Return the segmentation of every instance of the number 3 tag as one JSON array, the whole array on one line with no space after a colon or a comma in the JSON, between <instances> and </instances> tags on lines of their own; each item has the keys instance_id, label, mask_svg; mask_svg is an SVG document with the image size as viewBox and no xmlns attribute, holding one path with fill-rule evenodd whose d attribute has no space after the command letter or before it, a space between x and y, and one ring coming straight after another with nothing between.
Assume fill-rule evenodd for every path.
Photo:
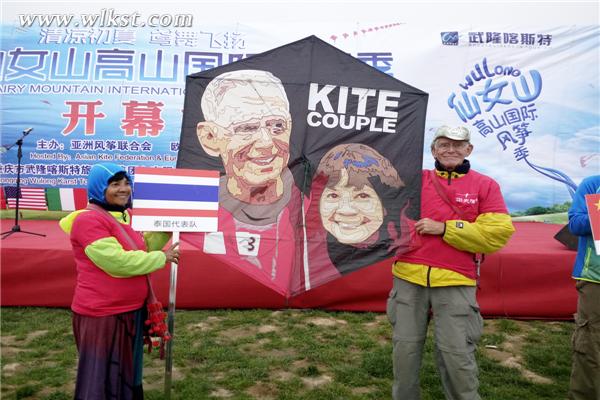
<instances>
[{"instance_id":1,"label":"number 3 tag","mask_svg":"<svg viewBox=\"0 0 600 400\"><path fill-rule=\"evenodd\" d=\"M253 256L257 256L259 248L260 240L260 235L254 234L247 232L236 232L236 237L238 252L241 255Z\"/></svg>"}]
</instances>

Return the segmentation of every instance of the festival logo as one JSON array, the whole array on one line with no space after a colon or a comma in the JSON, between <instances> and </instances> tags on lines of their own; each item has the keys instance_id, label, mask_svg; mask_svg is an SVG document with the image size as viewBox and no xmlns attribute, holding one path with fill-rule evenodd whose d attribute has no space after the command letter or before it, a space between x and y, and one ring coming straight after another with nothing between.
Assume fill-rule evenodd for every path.
<instances>
[{"instance_id":1,"label":"festival logo","mask_svg":"<svg viewBox=\"0 0 600 400\"><path fill-rule=\"evenodd\" d=\"M471 124L483 138L494 138L502 152L510 152L516 162L524 163L538 173L564 184L572 195L578 186L563 172L555 168L545 167L534 162L532 152L528 145L528 139L536 134L534 122L540 117L536 101L542 93L543 81L541 72L536 69L531 69L524 71L513 65L496 64L484 57L476 63L458 84L459 90L450 94L447 100L448 107L455 111L462 122Z\"/></svg>"}]
</instances>

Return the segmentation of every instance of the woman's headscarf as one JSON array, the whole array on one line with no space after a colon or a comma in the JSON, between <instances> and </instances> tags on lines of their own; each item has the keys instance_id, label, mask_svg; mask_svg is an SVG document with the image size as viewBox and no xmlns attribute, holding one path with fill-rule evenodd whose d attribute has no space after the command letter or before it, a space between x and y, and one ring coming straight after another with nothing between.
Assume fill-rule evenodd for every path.
<instances>
[{"instance_id":1,"label":"woman's headscarf","mask_svg":"<svg viewBox=\"0 0 600 400\"><path fill-rule=\"evenodd\" d=\"M116 207L106 204L105 192L111 180L118 174L126 177L131 184L132 179L125 169L118 165L113 163L99 163L92 166L89 173L87 187L89 202L102 206L103 208L117 211ZM125 208L131 205L129 204ZM118 211L123 211L119 209Z\"/></svg>"}]
</instances>

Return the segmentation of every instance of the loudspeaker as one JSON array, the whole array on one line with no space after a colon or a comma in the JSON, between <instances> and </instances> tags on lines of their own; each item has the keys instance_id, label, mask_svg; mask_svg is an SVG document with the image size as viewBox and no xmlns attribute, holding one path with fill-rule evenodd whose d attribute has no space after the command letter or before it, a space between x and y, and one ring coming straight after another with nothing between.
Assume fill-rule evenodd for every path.
<instances>
[{"instance_id":1,"label":"loudspeaker","mask_svg":"<svg viewBox=\"0 0 600 400\"><path fill-rule=\"evenodd\" d=\"M578 236L572 234L568 228L568 225L566 225L553 237L558 241L567 247L568 249L576 251L578 244Z\"/></svg>"}]
</instances>

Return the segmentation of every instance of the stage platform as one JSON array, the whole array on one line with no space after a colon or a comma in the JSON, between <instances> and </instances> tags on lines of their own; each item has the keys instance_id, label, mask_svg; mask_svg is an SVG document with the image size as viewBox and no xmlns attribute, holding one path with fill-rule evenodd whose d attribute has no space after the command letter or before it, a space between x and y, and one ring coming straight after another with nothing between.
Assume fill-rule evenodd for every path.
<instances>
[{"instance_id":1,"label":"stage platform","mask_svg":"<svg viewBox=\"0 0 600 400\"><path fill-rule=\"evenodd\" d=\"M478 299L484 316L526 319L572 319L577 299L574 282L570 276L576 253L555 240L553 236L561 229L561 225L526 222L515 223L516 232L507 246L497 253L487 256L482 266ZM337 310L383 312L392 281L390 260L368 267L288 300L236 270L196 250L189 249L183 242L178 277L176 304L178 309L245 308L315 308ZM68 236L61 231L57 221L26 221L21 221L21 229L45 234L45 237L16 233L1 241L1 306L32 306L69 307L75 280L75 269ZM153 282L158 295L163 304L168 304L169 267L153 274ZM2 231L11 230L12 220L1 220Z\"/></svg>"}]
</instances>

